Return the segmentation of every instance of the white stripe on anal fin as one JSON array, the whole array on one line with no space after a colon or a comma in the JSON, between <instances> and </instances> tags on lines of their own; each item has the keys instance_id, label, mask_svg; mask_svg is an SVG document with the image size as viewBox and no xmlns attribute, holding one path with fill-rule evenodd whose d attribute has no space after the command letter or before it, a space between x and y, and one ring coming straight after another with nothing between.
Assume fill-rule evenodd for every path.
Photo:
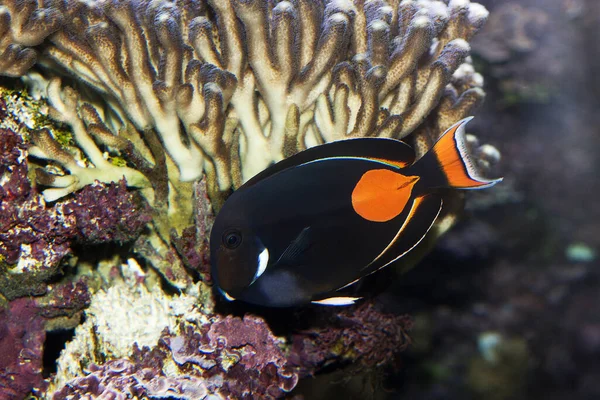
<instances>
[{"instance_id":1,"label":"white stripe on anal fin","mask_svg":"<svg viewBox=\"0 0 600 400\"><path fill-rule=\"evenodd\" d=\"M338 306L351 305L355 303L357 301L361 299L361 297L331 297L333 298L329 298L321 300L316 301L312 301L313 304L325 305L330 306Z\"/></svg>"}]
</instances>

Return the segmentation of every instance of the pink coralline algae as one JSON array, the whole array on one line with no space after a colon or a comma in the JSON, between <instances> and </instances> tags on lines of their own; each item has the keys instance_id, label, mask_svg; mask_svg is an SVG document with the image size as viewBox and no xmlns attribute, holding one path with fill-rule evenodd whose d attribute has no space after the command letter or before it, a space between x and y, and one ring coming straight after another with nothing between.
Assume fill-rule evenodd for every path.
<instances>
[{"instance_id":1,"label":"pink coralline algae","mask_svg":"<svg viewBox=\"0 0 600 400\"><path fill-rule=\"evenodd\" d=\"M13 298L25 295L43 293L44 289L41 283L57 272L59 261L70 252L70 239L75 233L67 219L55 212L47 210L41 196L36 195L27 178L26 146L20 136L8 129L0 129L0 175L2 179L0 186L0 273L0 291L6 298ZM20 260L22 273L9 275L4 271L11 266L18 265Z\"/></svg>"},{"instance_id":2,"label":"pink coralline algae","mask_svg":"<svg viewBox=\"0 0 600 400\"><path fill-rule=\"evenodd\" d=\"M28 393L41 394L47 385L42 374L44 344L46 337L46 323L57 317L75 317L73 324L79 322L81 310L89 305L90 297L87 286L82 282L48 285L48 292L46 296L39 298L19 298L12 301L4 308L0 307L0 400L22 400Z\"/></svg>"},{"instance_id":3,"label":"pink coralline algae","mask_svg":"<svg viewBox=\"0 0 600 400\"><path fill-rule=\"evenodd\" d=\"M8 129L0 129L0 175L2 179L0 186L0 273L0 293L10 299L26 295L43 294L45 290L43 283L59 271L61 260L71 252L71 247L74 242L93 244L130 241L136 238L150 219L149 208L141 201L136 193L128 191L125 182L90 185L71 197L52 205L47 205L28 179L27 146L18 134ZM4 273L5 269L17 267L18 273L10 274Z\"/></svg>"},{"instance_id":4,"label":"pink coralline algae","mask_svg":"<svg viewBox=\"0 0 600 400\"><path fill-rule=\"evenodd\" d=\"M118 399L125 399L133 396L138 397L181 399L201 399L206 396L207 390L203 381L195 377L166 377L157 367L143 367L127 359L116 359L108 362L101 366L92 365L89 370L89 374L84 377L78 378L60 391L55 394L53 400L80 398L84 395L95 398Z\"/></svg>"},{"instance_id":5,"label":"pink coralline algae","mask_svg":"<svg viewBox=\"0 0 600 400\"><path fill-rule=\"evenodd\" d=\"M295 387L299 379L313 375L327 365L352 363L357 370L387 364L410 343L406 333L412 323L406 316L397 316L381 312L371 302L339 312L330 309L321 311L322 322L331 324L291 334L289 342L274 336L264 319L256 316L233 317L214 315L209 322L197 324L182 323L178 335L165 329L157 347L136 349L130 357L109 361L102 365L90 365L85 376L73 379L55 393L54 400L62 400L86 395L95 397L124 398L129 394L134 396L165 397L180 399L199 399L212 395L227 399L270 399L281 398Z\"/></svg>"},{"instance_id":6,"label":"pink coralline algae","mask_svg":"<svg viewBox=\"0 0 600 400\"><path fill-rule=\"evenodd\" d=\"M31 391L37 392L44 389L46 385L41 374L43 346L46 335L43 328L44 324L43 318L38 315L38 309L33 299L21 298L11 302L9 306L5 309L0 308L0 399L5 400L18 400L23 399L25 395Z\"/></svg>"},{"instance_id":7,"label":"pink coralline algae","mask_svg":"<svg viewBox=\"0 0 600 400\"><path fill-rule=\"evenodd\" d=\"M116 183L106 184L98 184L87 186L75 194L71 200L63 203L63 212L66 216L74 218L75 226L75 240L87 244L96 244L110 242L116 242L121 243L130 241L138 236L146 225L151 220L149 207L135 194L127 189L125 180Z\"/></svg>"},{"instance_id":8,"label":"pink coralline algae","mask_svg":"<svg viewBox=\"0 0 600 400\"><path fill-rule=\"evenodd\" d=\"M298 372L289 364L285 353L279 345L279 341L270 330L263 319L247 315L243 319L231 316L223 317L218 316L210 325L203 326L200 330L186 329L182 335L165 338L174 361L182 368L189 368L194 365L206 369L203 376L211 383L210 391L228 398L278 398L295 387L299 377Z\"/></svg>"},{"instance_id":9,"label":"pink coralline algae","mask_svg":"<svg viewBox=\"0 0 600 400\"><path fill-rule=\"evenodd\" d=\"M153 349L136 349L130 359L119 359L110 361L100 366L92 364L86 376L72 380L54 395L54 400L74 398L85 395L112 398L124 398L126 393L136 396L163 397L182 399L200 399L211 393L227 399L278 398L295 387L299 377L298 372L288 363L285 353L278 345L279 341L260 318L247 316L243 318L215 316L211 323L206 323L199 326L182 326L182 334L176 335L169 332L164 333L158 346ZM176 372L171 368L167 377L164 366L168 363L176 366Z\"/></svg>"},{"instance_id":10,"label":"pink coralline algae","mask_svg":"<svg viewBox=\"0 0 600 400\"><path fill-rule=\"evenodd\" d=\"M343 310L338 313L332 313L325 311L328 315L320 326L299 332L293 335L293 342L290 357L290 362L301 370L305 375L331 364L336 363L351 362L359 368L367 368L389 364L403 350L411 343L407 332L412 328L412 321L409 317L391 314L380 311L372 302L367 302Z\"/></svg>"}]
</instances>

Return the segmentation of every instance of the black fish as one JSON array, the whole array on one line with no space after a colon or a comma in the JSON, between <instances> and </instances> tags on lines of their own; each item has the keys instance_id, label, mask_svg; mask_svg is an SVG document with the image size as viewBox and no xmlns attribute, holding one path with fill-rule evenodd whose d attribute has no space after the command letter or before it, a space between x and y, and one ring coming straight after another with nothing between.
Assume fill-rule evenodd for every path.
<instances>
[{"instance_id":1,"label":"black fish","mask_svg":"<svg viewBox=\"0 0 600 400\"><path fill-rule=\"evenodd\" d=\"M276 307L297 306L312 302L333 305L351 304L358 298L339 295L339 290L357 282L362 278L393 263L398 262L422 240L436 220L444 204L440 190L448 188L465 189L489 187L500 181L484 179L478 173L467 153L463 126L472 118L466 118L448 129L429 152L416 163L413 149L402 141L380 138L359 138L334 142L308 149L278 163L258 174L233 193L218 214L211 233L211 258L213 279L224 296L230 300L236 299L260 305Z\"/></svg>"}]
</instances>

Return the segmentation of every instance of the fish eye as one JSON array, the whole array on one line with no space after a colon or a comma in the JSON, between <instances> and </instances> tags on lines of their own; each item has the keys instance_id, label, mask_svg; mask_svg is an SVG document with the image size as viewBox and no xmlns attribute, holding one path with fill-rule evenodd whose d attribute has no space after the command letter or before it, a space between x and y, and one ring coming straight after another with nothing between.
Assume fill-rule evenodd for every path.
<instances>
[{"instance_id":1,"label":"fish eye","mask_svg":"<svg viewBox=\"0 0 600 400\"><path fill-rule=\"evenodd\" d=\"M223 237L223 244L229 249L234 249L238 247L241 243L242 241L242 236L240 232L236 230L232 230L234 231L229 231L224 234Z\"/></svg>"}]
</instances>

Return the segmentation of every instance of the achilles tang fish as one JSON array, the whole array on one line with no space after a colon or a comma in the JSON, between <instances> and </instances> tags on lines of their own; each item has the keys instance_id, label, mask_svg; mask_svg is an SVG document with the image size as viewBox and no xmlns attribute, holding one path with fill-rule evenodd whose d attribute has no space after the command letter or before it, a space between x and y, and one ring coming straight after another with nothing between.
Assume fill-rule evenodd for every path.
<instances>
[{"instance_id":1,"label":"achilles tang fish","mask_svg":"<svg viewBox=\"0 0 600 400\"><path fill-rule=\"evenodd\" d=\"M313 303L336 305L352 303L356 298L342 296L337 291L384 267L402 260L425 236L440 213L443 203L440 190L448 188L464 189L489 187L500 180L486 180L479 175L467 153L464 136L464 126L471 118L459 122L447 130L430 151L415 164L413 148L398 140L379 138L359 138L334 142L308 149L278 163L258 174L232 194L218 214L210 238L212 276L218 288L228 300L236 299L264 306L284 307Z\"/></svg>"}]
</instances>

